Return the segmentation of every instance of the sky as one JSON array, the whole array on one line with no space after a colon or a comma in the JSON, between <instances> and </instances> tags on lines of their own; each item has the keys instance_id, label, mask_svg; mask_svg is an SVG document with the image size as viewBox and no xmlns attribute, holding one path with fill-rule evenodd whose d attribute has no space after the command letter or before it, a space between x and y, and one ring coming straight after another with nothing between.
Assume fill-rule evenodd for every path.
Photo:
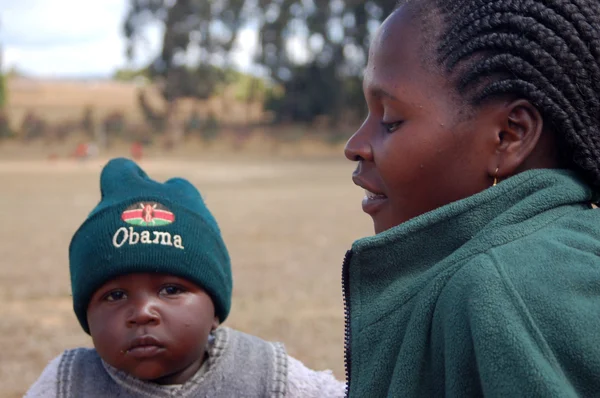
<instances>
[{"instance_id":1,"label":"sky","mask_svg":"<svg viewBox=\"0 0 600 398\"><path fill-rule=\"evenodd\" d=\"M162 34L162 28L158 25L149 27L145 35L146 43L140 47L134 60L128 62L125 52L125 41L121 32L128 5L128 0L0 0L0 43L3 49L3 67L5 71L14 68L30 76L48 78L99 78L110 77L116 69L126 67L137 67L147 64L160 49ZM234 61L241 70L248 70L251 66L250 58L257 41L257 32L247 28L241 32L234 57Z\"/></svg>"}]
</instances>

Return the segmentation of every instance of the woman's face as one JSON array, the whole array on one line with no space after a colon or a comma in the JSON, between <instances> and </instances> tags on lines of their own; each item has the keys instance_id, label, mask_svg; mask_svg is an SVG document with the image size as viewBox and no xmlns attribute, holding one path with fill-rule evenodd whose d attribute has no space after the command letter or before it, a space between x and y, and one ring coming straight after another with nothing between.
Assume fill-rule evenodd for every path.
<instances>
[{"instance_id":1,"label":"woman's face","mask_svg":"<svg viewBox=\"0 0 600 398\"><path fill-rule=\"evenodd\" d=\"M498 139L492 107L486 106L473 110L462 104L450 81L422 60L424 56L431 56L432 51L422 37L421 30L412 23L413 13L404 6L392 14L379 29L370 48L369 60L364 76L363 89L369 112L365 121L347 143L345 151L346 158L358 162L353 181L367 191L363 203L363 210L372 217L376 234L429 211L484 190L492 184L494 155Z\"/></svg>"}]
</instances>

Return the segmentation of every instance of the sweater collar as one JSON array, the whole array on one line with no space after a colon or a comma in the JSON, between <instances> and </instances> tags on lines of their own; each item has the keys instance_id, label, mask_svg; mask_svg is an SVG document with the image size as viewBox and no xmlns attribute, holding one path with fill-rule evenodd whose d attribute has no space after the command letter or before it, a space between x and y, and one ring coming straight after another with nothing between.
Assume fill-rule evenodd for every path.
<instances>
[{"instance_id":1,"label":"sweater collar","mask_svg":"<svg viewBox=\"0 0 600 398\"><path fill-rule=\"evenodd\" d=\"M229 339L229 329L225 327L219 327L209 338L207 345L207 351L208 357L194 376L184 384L168 385L162 385L138 379L131 375L110 365L102 359L102 363L105 369L111 378L124 389L148 397L170 397L175 395L180 397L195 396L194 392L202 383L208 372L213 370L219 362Z\"/></svg>"}]
</instances>

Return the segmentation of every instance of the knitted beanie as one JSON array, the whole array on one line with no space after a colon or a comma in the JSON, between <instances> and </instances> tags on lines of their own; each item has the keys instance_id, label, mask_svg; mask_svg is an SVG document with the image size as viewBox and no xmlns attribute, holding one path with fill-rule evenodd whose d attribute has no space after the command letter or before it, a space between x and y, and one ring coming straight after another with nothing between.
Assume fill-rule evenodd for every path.
<instances>
[{"instance_id":1,"label":"knitted beanie","mask_svg":"<svg viewBox=\"0 0 600 398\"><path fill-rule=\"evenodd\" d=\"M217 315L221 322L225 320L230 310L232 289L232 279L229 256L216 221L205 205L199 191L185 179L174 178L162 183L153 180L133 161L121 157L110 161L102 171L100 179L101 200L74 235L69 246L70 271L74 311L84 331L90 333L87 321L87 310L90 299L96 290L108 281L118 276L133 273L163 273L181 277L195 283L206 291L212 299Z\"/></svg>"}]
</instances>

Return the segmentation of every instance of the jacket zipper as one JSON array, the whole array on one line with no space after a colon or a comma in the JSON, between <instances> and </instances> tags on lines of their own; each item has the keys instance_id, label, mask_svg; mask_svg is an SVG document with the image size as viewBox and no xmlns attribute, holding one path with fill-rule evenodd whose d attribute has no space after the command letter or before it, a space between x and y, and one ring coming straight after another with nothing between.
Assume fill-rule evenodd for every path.
<instances>
[{"instance_id":1,"label":"jacket zipper","mask_svg":"<svg viewBox=\"0 0 600 398\"><path fill-rule=\"evenodd\" d=\"M350 372L351 360L351 339L350 316L349 285L349 265L352 255L352 250L348 250L345 255L342 270L342 291L344 304L345 324L344 356L346 381L346 398L349 398L351 376Z\"/></svg>"}]
</instances>

